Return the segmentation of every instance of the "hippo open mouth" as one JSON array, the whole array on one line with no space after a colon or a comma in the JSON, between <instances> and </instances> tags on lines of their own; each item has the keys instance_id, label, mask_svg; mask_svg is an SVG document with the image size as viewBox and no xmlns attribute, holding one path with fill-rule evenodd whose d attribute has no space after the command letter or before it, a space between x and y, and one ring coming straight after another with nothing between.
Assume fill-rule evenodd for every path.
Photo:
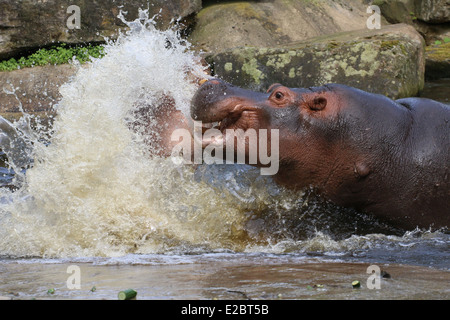
<instances>
[{"instance_id":1,"label":"hippo open mouth","mask_svg":"<svg viewBox=\"0 0 450 320\"><path fill-rule=\"evenodd\" d=\"M201 143L203 148L210 144L215 145L223 145L225 148L228 138L235 137L240 132L245 135L248 129L255 128L258 122L258 114L255 109L255 108L247 106L237 105L225 118L212 122L202 122L202 138ZM227 132L232 132L232 134L227 134Z\"/></svg>"},{"instance_id":2,"label":"hippo open mouth","mask_svg":"<svg viewBox=\"0 0 450 320\"><path fill-rule=\"evenodd\" d=\"M225 147L228 139L232 139L241 134L246 134L249 129L255 129L259 127L261 115L258 107L250 99L233 98L228 97L238 97L229 86L224 86L217 80L213 79L204 83L193 98L192 109L192 116L194 120L202 122L202 131L201 142L199 135L194 135L197 141L204 148L209 145L217 146L220 145ZM240 88L235 89L242 90Z\"/></svg>"}]
</instances>

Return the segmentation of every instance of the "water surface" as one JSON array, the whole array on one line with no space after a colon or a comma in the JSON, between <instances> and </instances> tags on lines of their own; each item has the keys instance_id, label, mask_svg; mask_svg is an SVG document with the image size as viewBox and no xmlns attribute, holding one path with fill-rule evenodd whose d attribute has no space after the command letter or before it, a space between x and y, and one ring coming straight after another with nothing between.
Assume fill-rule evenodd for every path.
<instances>
[{"instance_id":1,"label":"water surface","mask_svg":"<svg viewBox=\"0 0 450 320\"><path fill-rule=\"evenodd\" d=\"M5 153L9 166L1 166L2 184L11 186L0 190L0 296L16 299L116 299L118 291L131 287L137 290L139 299L403 299L410 298L449 299L450 236L447 230L400 230L370 216L334 206L314 195L312 191L293 192L278 186L268 176L259 176L259 170L243 165L186 166L156 157L146 142L145 132L130 130L130 123L137 121L135 111L143 104L157 108L165 94L172 96L178 109L188 114L190 100L197 87L186 74L202 75L203 69L185 41L180 39L173 30L156 31L144 11L141 18L129 24L131 31L120 36L118 41L105 46L106 56L80 69L73 79L60 88L62 98L55 110L56 114L51 126L43 125L32 115L25 115L16 125L30 150L19 163L27 163L27 168L21 168ZM371 291L366 285L368 265L377 265L391 276L381 279L381 289ZM67 286L67 266L78 265L81 271L81 289L70 290ZM361 280L362 287L357 291L350 286L353 280ZM55 288L55 294L46 294L49 288Z\"/></svg>"}]
</instances>

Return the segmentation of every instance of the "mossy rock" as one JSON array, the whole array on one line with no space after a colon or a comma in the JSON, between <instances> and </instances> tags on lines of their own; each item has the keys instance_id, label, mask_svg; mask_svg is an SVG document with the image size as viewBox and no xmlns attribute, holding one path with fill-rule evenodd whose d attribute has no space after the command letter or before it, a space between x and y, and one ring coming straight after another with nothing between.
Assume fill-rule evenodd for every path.
<instances>
[{"instance_id":1,"label":"mossy rock","mask_svg":"<svg viewBox=\"0 0 450 320\"><path fill-rule=\"evenodd\" d=\"M411 23L417 20L428 23L446 23L450 22L450 7L448 4L448 0L375 0L371 3L380 7L382 15L391 23Z\"/></svg>"},{"instance_id":2,"label":"mossy rock","mask_svg":"<svg viewBox=\"0 0 450 320\"><path fill-rule=\"evenodd\" d=\"M428 23L446 23L450 22L450 6L448 0L415 0L415 9L417 18Z\"/></svg>"},{"instance_id":3,"label":"mossy rock","mask_svg":"<svg viewBox=\"0 0 450 320\"><path fill-rule=\"evenodd\" d=\"M273 83L278 82L290 87L305 87L318 86L330 83L342 83L371 92L380 93L392 98L398 98L417 95L423 88L424 82L424 42L420 35L410 26L401 24L387 27L377 31L369 31L349 32L315 38L308 41L292 44L288 46L268 48L246 47L236 48L221 53L210 55L207 59L211 64L216 75L223 79L239 86L264 91Z\"/></svg>"},{"instance_id":4,"label":"mossy rock","mask_svg":"<svg viewBox=\"0 0 450 320\"><path fill-rule=\"evenodd\" d=\"M393 23L405 23L412 24L413 21L417 19L415 11L415 0L374 0L371 4L379 6L382 14L388 22Z\"/></svg>"},{"instance_id":5,"label":"mossy rock","mask_svg":"<svg viewBox=\"0 0 450 320\"><path fill-rule=\"evenodd\" d=\"M450 78L450 42L446 43L436 44L426 47L426 69L425 75L427 79Z\"/></svg>"}]
</instances>

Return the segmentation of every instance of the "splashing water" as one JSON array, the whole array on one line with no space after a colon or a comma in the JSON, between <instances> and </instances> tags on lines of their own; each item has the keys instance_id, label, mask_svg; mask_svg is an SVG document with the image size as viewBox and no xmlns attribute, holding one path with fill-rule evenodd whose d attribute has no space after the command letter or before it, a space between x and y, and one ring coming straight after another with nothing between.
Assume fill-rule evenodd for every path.
<instances>
[{"instance_id":1,"label":"splashing water","mask_svg":"<svg viewBox=\"0 0 450 320\"><path fill-rule=\"evenodd\" d=\"M344 252L364 249L387 241L391 243L412 242L411 238L376 235L366 237L350 236L358 227L350 223L349 230L340 231L341 221L349 212L316 207L308 192L295 193L276 187L269 178L259 176L259 171L245 166L177 166L171 160L148 156L148 147L141 133L130 130L129 123L135 121L134 112L143 104L157 107L162 96L172 96L177 108L187 115L191 99L197 87L189 79L189 75L205 76L196 56L189 49L189 43L181 39L175 30L158 31L154 28L152 19L148 19L146 11L141 11L140 19L126 23L131 29L105 46L105 56L79 67L75 77L60 88L62 98L57 107L57 115L50 130L28 135L32 141L25 149L34 162L32 167L22 174L15 166L16 182L21 187L14 192L0 187L0 256L27 257L81 257L94 256L115 257L133 253L143 254L181 252L205 252L217 250L282 252L337 251ZM331 231L342 236L336 240L321 231ZM374 221L360 216L361 220L373 226ZM51 135L50 143L44 143L42 137ZM442 235L438 234L431 238L441 239Z\"/></svg>"},{"instance_id":2,"label":"splashing water","mask_svg":"<svg viewBox=\"0 0 450 320\"><path fill-rule=\"evenodd\" d=\"M208 224L208 219L215 219L214 229L208 233L219 239L226 234L236 218L231 211L229 219L217 219L214 208L217 204L211 203L201 209L212 214L205 215L200 219L194 207L194 201L200 194L206 197L213 192L192 181L192 168L175 167L169 159L149 159L139 135L131 131L126 121L140 100L152 105L163 94L171 95L178 109L188 112L190 98L197 88L186 79L187 72L198 73L204 71L198 64L195 56L188 52L188 44L183 43L174 30L157 31L150 20L141 12L141 19L128 23L132 31L120 35L117 41L106 45L104 58L96 60L84 67L80 67L73 80L60 88L62 98L57 109L58 115L53 124L54 133L48 146L35 140L32 156L35 165L27 171L25 184L15 193L8 194L8 190L2 190L4 199L8 197L12 200L2 204L0 246L2 254L44 256L75 255L120 255L130 251L157 251L167 244L165 240L199 243L206 241L213 243L205 234L202 224Z\"/></svg>"},{"instance_id":3,"label":"splashing water","mask_svg":"<svg viewBox=\"0 0 450 320\"><path fill-rule=\"evenodd\" d=\"M241 210L250 206L248 192L239 187L229 190L213 187L191 166L176 166L170 159L150 158L142 133L130 130L130 123L135 122L136 111L142 104L157 107L162 96L170 96L175 102L176 108L189 115L190 100L198 86L189 81L192 76L204 77L204 68L198 62L198 58L189 51L189 43L181 39L175 30L158 31L154 28L152 19L148 19L147 11L140 11L140 19L130 22L119 16L130 27L130 31L120 35L115 42L107 42L104 58L96 59L84 66L79 66L75 77L60 88L62 98L57 107L57 116L52 126L50 143L43 143L39 137L50 132L33 133L32 140L28 145L28 156L34 160L34 166L21 175L18 166L13 166L16 172L15 183L21 187L14 192L1 188L0 225L0 255L52 257L106 256L111 257L132 253L146 253L201 250L213 250L217 248L234 249L242 247L243 225L247 217Z\"/></svg>"}]
</instances>

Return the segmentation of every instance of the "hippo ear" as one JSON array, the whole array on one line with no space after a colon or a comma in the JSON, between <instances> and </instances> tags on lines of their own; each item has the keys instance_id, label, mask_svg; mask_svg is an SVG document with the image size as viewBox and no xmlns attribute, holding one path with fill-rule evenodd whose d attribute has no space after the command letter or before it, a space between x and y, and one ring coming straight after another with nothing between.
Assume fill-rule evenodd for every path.
<instances>
[{"instance_id":1,"label":"hippo ear","mask_svg":"<svg viewBox=\"0 0 450 320\"><path fill-rule=\"evenodd\" d=\"M319 97L315 97L309 104L309 108L312 110L317 111L323 110L326 106L327 104L327 100L326 98L322 96L317 96Z\"/></svg>"}]
</instances>

